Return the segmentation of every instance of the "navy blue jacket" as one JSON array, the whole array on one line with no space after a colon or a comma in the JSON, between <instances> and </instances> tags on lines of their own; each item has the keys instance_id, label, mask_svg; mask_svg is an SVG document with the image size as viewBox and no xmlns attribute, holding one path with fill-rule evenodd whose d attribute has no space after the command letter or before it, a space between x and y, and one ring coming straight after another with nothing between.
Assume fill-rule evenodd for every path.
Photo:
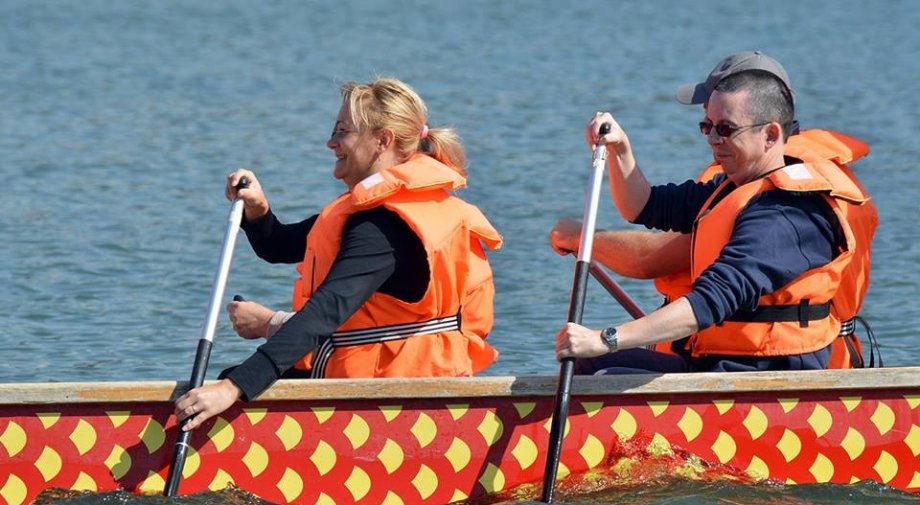
<instances>
[{"instance_id":1,"label":"navy blue jacket","mask_svg":"<svg viewBox=\"0 0 920 505\"><path fill-rule=\"evenodd\" d=\"M757 195L738 216L732 235L719 257L694 283L691 292L687 295L700 329L719 323L740 309L755 310L761 296L775 291L808 270L827 264L836 256L838 242L842 236L839 222L827 203L817 194L774 190ZM650 228L687 233L691 232L696 217L705 202L727 176L721 174L707 184L692 181L653 187L648 202L634 222ZM733 183L720 198L735 188Z\"/></svg>"}]
</instances>

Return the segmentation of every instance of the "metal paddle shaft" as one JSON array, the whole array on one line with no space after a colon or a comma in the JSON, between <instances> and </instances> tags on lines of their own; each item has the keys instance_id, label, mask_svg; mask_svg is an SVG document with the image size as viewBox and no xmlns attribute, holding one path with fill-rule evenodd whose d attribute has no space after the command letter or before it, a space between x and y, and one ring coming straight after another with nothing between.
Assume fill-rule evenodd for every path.
<instances>
[{"instance_id":1,"label":"metal paddle shaft","mask_svg":"<svg viewBox=\"0 0 920 505\"><path fill-rule=\"evenodd\" d=\"M569 322L580 324L582 319L593 244L593 238L606 158L606 145L599 144L595 148L592 160L592 168L584 210L579 252L577 258L568 318ZM542 502L552 503L555 483L564 435L564 429L568 415L571 385L574 373L574 358L564 358L561 363L549 440L546 464L544 474ZM600 135L609 133L611 125L605 123L600 126Z\"/></svg>"},{"instance_id":2,"label":"metal paddle shaft","mask_svg":"<svg viewBox=\"0 0 920 505\"><path fill-rule=\"evenodd\" d=\"M235 244L243 214L243 201L238 197L233 200L228 217L227 229L224 236L218 267L212 283L210 299L205 320L202 327L188 389L199 387L203 384L215 334L222 300L226 285ZM177 492L189 445L191 431L181 430L191 419L185 418L179 425L179 433L164 490L164 496L174 496ZM242 189L249 186L249 179L243 176L235 188Z\"/></svg>"}]
</instances>

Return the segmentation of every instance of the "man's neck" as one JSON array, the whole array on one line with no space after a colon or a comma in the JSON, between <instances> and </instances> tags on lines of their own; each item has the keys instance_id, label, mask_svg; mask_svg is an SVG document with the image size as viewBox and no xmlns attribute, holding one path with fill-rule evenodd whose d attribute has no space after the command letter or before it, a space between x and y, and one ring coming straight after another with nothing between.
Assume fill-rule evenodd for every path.
<instances>
[{"instance_id":1,"label":"man's neck","mask_svg":"<svg viewBox=\"0 0 920 505\"><path fill-rule=\"evenodd\" d=\"M783 153L785 147L781 144L777 144L757 163L757 167L750 172L751 176L749 179L738 183L739 186L748 182L762 178L777 170L786 166L786 159Z\"/></svg>"}]
</instances>

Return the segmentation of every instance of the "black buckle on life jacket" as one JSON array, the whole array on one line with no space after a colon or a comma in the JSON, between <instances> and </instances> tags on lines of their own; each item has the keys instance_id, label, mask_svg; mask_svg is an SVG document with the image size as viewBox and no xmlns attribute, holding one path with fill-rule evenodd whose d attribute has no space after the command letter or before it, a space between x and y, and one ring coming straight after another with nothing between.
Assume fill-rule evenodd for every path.
<instances>
[{"instance_id":1,"label":"black buckle on life jacket","mask_svg":"<svg viewBox=\"0 0 920 505\"><path fill-rule=\"evenodd\" d=\"M856 325L856 318L854 318L841 322L841 327L839 332L839 336L844 337L849 336L855 333Z\"/></svg>"},{"instance_id":2,"label":"black buckle on life jacket","mask_svg":"<svg viewBox=\"0 0 920 505\"><path fill-rule=\"evenodd\" d=\"M799 302L798 308L798 318L800 326L804 328L809 326L809 321L807 317L809 305L809 299L804 299Z\"/></svg>"}]
</instances>

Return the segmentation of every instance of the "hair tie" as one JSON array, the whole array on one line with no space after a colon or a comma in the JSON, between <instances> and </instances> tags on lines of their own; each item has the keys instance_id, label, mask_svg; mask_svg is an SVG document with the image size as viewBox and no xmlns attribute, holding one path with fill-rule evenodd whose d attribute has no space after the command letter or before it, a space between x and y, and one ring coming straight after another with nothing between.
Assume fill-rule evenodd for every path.
<instances>
[{"instance_id":1,"label":"hair tie","mask_svg":"<svg viewBox=\"0 0 920 505\"><path fill-rule=\"evenodd\" d=\"M429 130L428 124L424 124L422 129L420 133L420 138L425 140L428 136Z\"/></svg>"}]
</instances>

